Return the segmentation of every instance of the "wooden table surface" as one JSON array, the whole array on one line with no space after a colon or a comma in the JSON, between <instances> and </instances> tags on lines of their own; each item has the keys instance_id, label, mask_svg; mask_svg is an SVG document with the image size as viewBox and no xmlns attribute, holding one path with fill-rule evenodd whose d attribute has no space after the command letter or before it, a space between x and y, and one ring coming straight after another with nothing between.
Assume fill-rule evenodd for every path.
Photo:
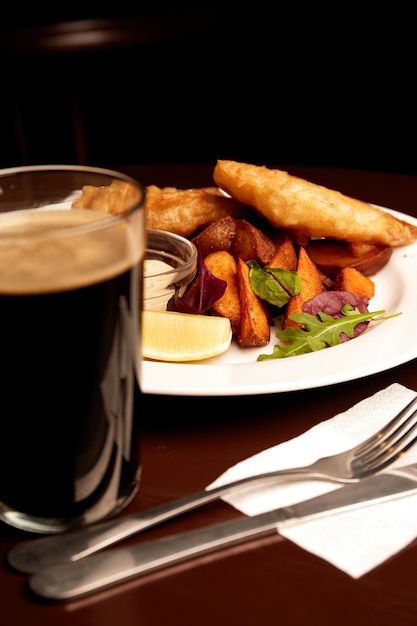
<instances>
[{"instance_id":1,"label":"wooden table surface","mask_svg":"<svg viewBox=\"0 0 417 626\"><path fill-rule=\"evenodd\" d=\"M0 569L0 625L5 626L118 626L189 626L285 624L290 625L313 624L347 626L353 623L387 625L417 624L417 541L357 581L329 564L277 535L257 540L154 573L80 600L66 603L48 603L32 597L27 588L27 578L9 570L5 562ZM141 510L203 488L231 465L257 452L291 438L394 382L417 389L416 361L412 361L388 371L355 381L292 393L234 397L191 397L143 396L142 483L138 494L122 515ZM280 168L361 199L417 216L417 176L275 164ZM146 184L186 187L212 185L213 164L120 167ZM240 513L221 501L153 529L127 542L134 543L238 517ZM26 536L4 525L0 529L0 550L4 560L9 549ZM415 277L410 277L410 288L414 288Z\"/></svg>"}]
</instances>

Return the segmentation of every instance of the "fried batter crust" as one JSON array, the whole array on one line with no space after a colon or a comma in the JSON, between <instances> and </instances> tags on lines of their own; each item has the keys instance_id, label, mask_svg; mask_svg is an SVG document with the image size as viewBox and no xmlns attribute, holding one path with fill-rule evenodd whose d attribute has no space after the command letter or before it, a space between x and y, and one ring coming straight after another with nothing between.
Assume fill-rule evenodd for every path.
<instances>
[{"instance_id":1,"label":"fried batter crust","mask_svg":"<svg viewBox=\"0 0 417 626\"><path fill-rule=\"evenodd\" d=\"M227 160L218 160L214 170L213 177L216 184L238 201L250 205L274 226L284 228L306 237L322 237L352 242L364 242L387 245L392 247L410 244L417 239L417 228L368 203L346 196L341 193L296 177L280 170Z\"/></svg>"},{"instance_id":2,"label":"fried batter crust","mask_svg":"<svg viewBox=\"0 0 417 626\"><path fill-rule=\"evenodd\" d=\"M236 216L247 214L248 208L244 207L241 203L226 196L215 187L198 188L186 190L180 190L174 187L165 187L161 188L154 185L146 186L146 198L145 202L146 224L147 228L157 229L170 231L183 236L188 237L205 227L210 223L226 215Z\"/></svg>"},{"instance_id":3,"label":"fried batter crust","mask_svg":"<svg viewBox=\"0 0 417 626\"><path fill-rule=\"evenodd\" d=\"M88 185L83 186L81 196L72 202L72 208L81 208L95 210L117 215L121 214L134 207L140 201L140 191L132 184L125 181L113 180L109 186L99 187Z\"/></svg>"}]
</instances>

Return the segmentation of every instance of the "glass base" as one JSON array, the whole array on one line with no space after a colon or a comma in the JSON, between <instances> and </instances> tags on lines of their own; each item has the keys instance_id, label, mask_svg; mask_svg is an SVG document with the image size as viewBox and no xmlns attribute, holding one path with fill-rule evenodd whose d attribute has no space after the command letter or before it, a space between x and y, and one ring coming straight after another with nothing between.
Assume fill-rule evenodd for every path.
<instances>
[{"instance_id":1,"label":"glass base","mask_svg":"<svg viewBox=\"0 0 417 626\"><path fill-rule=\"evenodd\" d=\"M81 528L81 527L113 517L126 507L135 496L139 488L140 480L135 480L130 487L115 503L112 509L111 508L104 516L100 508L100 514L89 511L82 515L72 518L54 518L33 516L7 507L2 503L0 503L0 520L13 528L27 532L41 534L58 534L67 532Z\"/></svg>"}]
</instances>

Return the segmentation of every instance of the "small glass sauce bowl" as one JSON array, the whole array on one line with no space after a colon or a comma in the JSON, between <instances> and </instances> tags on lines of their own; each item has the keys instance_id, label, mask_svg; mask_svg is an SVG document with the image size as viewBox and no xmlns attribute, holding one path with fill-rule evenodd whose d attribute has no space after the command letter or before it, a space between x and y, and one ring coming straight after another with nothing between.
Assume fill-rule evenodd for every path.
<instances>
[{"instance_id":1,"label":"small glass sauce bowl","mask_svg":"<svg viewBox=\"0 0 417 626\"><path fill-rule=\"evenodd\" d=\"M144 264L144 285L143 308L150 310L166 310L167 304L177 288L181 297L187 286L195 276L197 271L197 259L198 255L196 246L190 241L183 237L167 231L152 229L147 229L147 246Z\"/></svg>"}]
</instances>

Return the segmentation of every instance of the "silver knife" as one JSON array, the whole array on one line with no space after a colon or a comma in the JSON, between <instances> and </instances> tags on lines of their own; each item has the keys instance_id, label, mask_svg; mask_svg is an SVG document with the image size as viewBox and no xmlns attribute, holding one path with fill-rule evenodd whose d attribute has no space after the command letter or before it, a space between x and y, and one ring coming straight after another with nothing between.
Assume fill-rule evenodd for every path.
<instances>
[{"instance_id":1,"label":"silver knife","mask_svg":"<svg viewBox=\"0 0 417 626\"><path fill-rule=\"evenodd\" d=\"M410 495L417 492L417 464L409 466L361 480L357 483L342 487L309 500L261 514L177 535L124 548L113 549L72 562L63 562L43 568L29 578L29 586L36 595L52 600L69 600L90 594L122 582L191 558L252 539L278 532L284 526L302 520L328 516L344 510L350 510Z\"/></svg>"}]
</instances>

